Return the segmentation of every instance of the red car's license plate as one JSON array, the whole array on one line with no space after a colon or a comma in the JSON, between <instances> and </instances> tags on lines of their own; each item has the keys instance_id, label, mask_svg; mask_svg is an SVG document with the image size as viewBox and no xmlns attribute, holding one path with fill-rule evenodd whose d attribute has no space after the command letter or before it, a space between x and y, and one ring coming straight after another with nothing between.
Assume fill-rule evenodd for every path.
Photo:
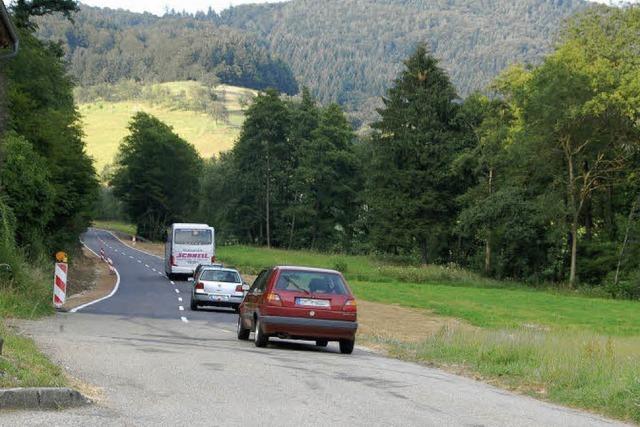
<instances>
[{"instance_id":1,"label":"red car's license plate","mask_svg":"<svg viewBox=\"0 0 640 427\"><path fill-rule=\"evenodd\" d=\"M319 299L305 298L296 298L295 301L296 305L306 306L313 307L330 307L330 301L326 300Z\"/></svg>"}]
</instances>

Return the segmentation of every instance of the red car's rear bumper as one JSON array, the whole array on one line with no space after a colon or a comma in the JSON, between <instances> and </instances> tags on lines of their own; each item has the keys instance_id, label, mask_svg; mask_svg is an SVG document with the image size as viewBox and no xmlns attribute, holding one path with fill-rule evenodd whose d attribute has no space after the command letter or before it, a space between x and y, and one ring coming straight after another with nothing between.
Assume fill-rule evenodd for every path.
<instances>
[{"instance_id":1,"label":"red car's rear bumper","mask_svg":"<svg viewBox=\"0 0 640 427\"><path fill-rule=\"evenodd\" d=\"M264 333L270 335L280 336L293 339L324 339L333 340L344 339L353 340L355 336L357 328L357 322L353 321L331 320L309 318L276 316L264 316L260 318L262 328Z\"/></svg>"}]
</instances>

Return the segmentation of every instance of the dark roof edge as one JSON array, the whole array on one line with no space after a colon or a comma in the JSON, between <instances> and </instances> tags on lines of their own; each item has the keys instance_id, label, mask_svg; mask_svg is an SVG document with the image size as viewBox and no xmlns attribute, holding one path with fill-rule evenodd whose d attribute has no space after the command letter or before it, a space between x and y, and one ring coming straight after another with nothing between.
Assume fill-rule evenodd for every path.
<instances>
[{"instance_id":1,"label":"dark roof edge","mask_svg":"<svg viewBox=\"0 0 640 427\"><path fill-rule=\"evenodd\" d=\"M4 56L0 55L0 59L5 59L10 58L14 56L18 53L19 45L19 39L17 35L16 31L9 17L9 15L3 1L0 0L0 19L5 26L13 43L13 51L9 54Z\"/></svg>"}]
</instances>

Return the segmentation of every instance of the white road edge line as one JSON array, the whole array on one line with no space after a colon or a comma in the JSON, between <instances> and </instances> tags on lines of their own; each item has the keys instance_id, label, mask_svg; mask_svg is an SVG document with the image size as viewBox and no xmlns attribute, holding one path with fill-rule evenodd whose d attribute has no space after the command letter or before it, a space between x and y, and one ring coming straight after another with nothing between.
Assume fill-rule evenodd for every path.
<instances>
[{"instance_id":1,"label":"white road edge line","mask_svg":"<svg viewBox=\"0 0 640 427\"><path fill-rule=\"evenodd\" d=\"M72 309L68 312L75 313L87 307L107 299L113 296L118 291L120 282L120 276L118 271L114 266L113 268L116 274L116 283L112 292L108 295L100 298L93 301ZM91 249L81 240L82 245L95 255L95 256L99 258L101 257Z\"/></svg>"},{"instance_id":2,"label":"white road edge line","mask_svg":"<svg viewBox=\"0 0 640 427\"><path fill-rule=\"evenodd\" d=\"M110 234L121 243L128 247L129 248L134 250L159 259L163 260L164 258L146 251L132 247L123 241L112 232L108 230L97 228L94 227L95 230L99 230L107 233Z\"/></svg>"},{"instance_id":3,"label":"white road edge line","mask_svg":"<svg viewBox=\"0 0 640 427\"><path fill-rule=\"evenodd\" d=\"M182 315L181 319L184 323L188 323L189 322L187 318L183 316Z\"/></svg>"}]
</instances>

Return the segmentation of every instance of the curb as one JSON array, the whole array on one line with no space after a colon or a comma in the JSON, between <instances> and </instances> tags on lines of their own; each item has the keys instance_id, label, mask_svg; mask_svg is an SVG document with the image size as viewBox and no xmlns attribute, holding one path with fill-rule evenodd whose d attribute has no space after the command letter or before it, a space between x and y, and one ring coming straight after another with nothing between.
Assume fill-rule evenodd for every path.
<instances>
[{"instance_id":1,"label":"curb","mask_svg":"<svg viewBox=\"0 0 640 427\"><path fill-rule=\"evenodd\" d=\"M9 389L0 389L0 410L11 409L16 409L45 410L84 406L92 402L79 392L69 388L11 388Z\"/></svg>"}]
</instances>

